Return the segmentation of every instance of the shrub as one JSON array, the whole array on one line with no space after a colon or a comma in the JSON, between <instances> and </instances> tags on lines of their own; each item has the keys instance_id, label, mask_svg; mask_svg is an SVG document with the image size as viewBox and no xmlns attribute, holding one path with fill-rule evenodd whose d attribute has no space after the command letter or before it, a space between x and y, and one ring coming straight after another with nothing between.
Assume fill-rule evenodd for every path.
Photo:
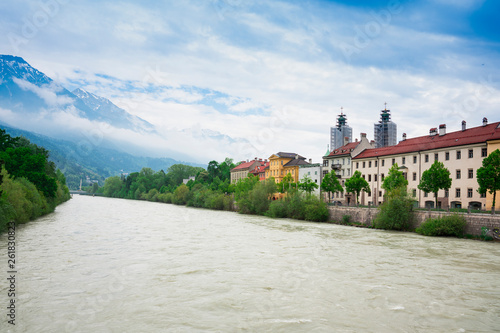
<instances>
[{"instance_id":1,"label":"shrub","mask_svg":"<svg viewBox=\"0 0 500 333\"><path fill-rule=\"evenodd\" d=\"M351 215L343 215L342 218L342 224L348 225L352 224L351 223L352 218Z\"/></svg>"},{"instance_id":2,"label":"shrub","mask_svg":"<svg viewBox=\"0 0 500 333\"><path fill-rule=\"evenodd\" d=\"M464 217L459 215L449 215L441 218L429 219L420 225L416 230L417 233L428 236L448 236L463 237L466 225L466 221Z\"/></svg>"},{"instance_id":3,"label":"shrub","mask_svg":"<svg viewBox=\"0 0 500 333\"><path fill-rule=\"evenodd\" d=\"M387 195L387 201L380 206L378 215L374 222L374 227L378 229L397 230L407 231L413 229L415 221L415 216L413 210L413 198L407 193L405 188L396 188Z\"/></svg>"},{"instance_id":4,"label":"shrub","mask_svg":"<svg viewBox=\"0 0 500 333\"><path fill-rule=\"evenodd\" d=\"M302 197L299 193L292 193L285 199L287 202L287 216L294 219L303 220L305 219L305 202Z\"/></svg>"},{"instance_id":5,"label":"shrub","mask_svg":"<svg viewBox=\"0 0 500 333\"><path fill-rule=\"evenodd\" d=\"M224 195L223 200L223 209L227 211L233 211L234 207L233 203L233 199L231 195Z\"/></svg>"},{"instance_id":6,"label":"shrub","mask_svg":"<svg viewBox=\"0 0 500 333\"><path fill-rule=\"evenodd\" d=\"M173 198L172 199L172 203L179 205L184 205L188 202L189 188L184 184L180 184L174 192Z\"/></svg>"},{"instance_id":7,"label":"shrub","mask_svg":"<svg viewBox=\"0 0 500 333\"><path fill-rule=\"evenodd\" d=\"M158 197L159 193L157 189L155 187L148 192L146 196L146 200L155 202L158 201Z\"/></svg>"},{"instance_id":8,"label":"shrub","mask_svg":"<svg viewBox=\"0 0 500 333\"><path fill-rule=\"evenodd\" d=\"M269 208L267 215L270 217L275 218L284 218L288 216L287 213L287 206L286 201L282 200L275 200L270 203Z\"/></svg>"},{"instance_id":9,"label":"shrub","mask_svg":"<svg viewBox=\"0 0 500 333\"><path fill-rule=\"evenodd\" d=\"M315 197L311 197L306 201L305 208L305 220L310 221L323 222L328 221L329 215L329 211L326 203L322 201Z\"/></svg>"},{"instance_id":10,"label":"shrub","mask_svg":"<svg viewBox=\"0 0 500 333\"><path fill-rule=\"evenodd\" d=\"M173 195L172 193L166 192L167 193L162 193L158 195L158 201L165 203L172 203L172 199Z\"/></svg>"}]
</instances>

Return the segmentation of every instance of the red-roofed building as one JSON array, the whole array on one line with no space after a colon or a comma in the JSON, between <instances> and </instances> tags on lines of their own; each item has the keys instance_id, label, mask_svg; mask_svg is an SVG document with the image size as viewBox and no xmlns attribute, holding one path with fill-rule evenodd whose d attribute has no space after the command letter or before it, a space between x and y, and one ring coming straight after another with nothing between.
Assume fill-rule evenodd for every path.
<instances>
[{"instance_id":1,"label":"red-roofed building","mask_svg":"<svg viewBox=\"0 0 500 333\"><path fill-rule=\"evenodd\" d=\"M255 176L259 177L259 179L260 181L265 180L265 171L269 166L269 162L265 161L260 163L262 164L257 166L252 170L249 172Z\"/></svg>"},{"instance_id":2,"label":"red-roofed building","mask_svg":"<svg viewBox=\"0 0 500 333\"><path fill-rule=\"evenodd\" d=\"M264 161L261 159L255 158L254 160L249 160L240 162L240 164L231 170L231 183L236 183L240 179L246 178L249 174L253 174L260 177L261 172L265 174L264 167L270 163L266 160ZM255 173L253 172L258 168L259 172Z\"/></svg>"},{"instance_id":3,"label":"red-roofed building","mask_svg":"<svg viewBox=\"0 0 500 333\"><path fill-rule=\"evenodd\" d=\"M446 133L446 125L442 124L437 128L431 128L429 135L408 139L403 133L403 140L394 146L369 149L364 150L352 159L352 172L359 170L370 185L372 193L361 193L361 204L375 203L380 204L383 200L384 191L381 187L384 178L393 164L396 162L408 181L408 189L421 207L434 207L434 198L432 193L426 194L417 187L424 171L430 168L434 161L441 161L451 174L452 184L448 191L442 190L438 192L438 205L442 207L461 208L488 209L486 197L477 192L478 186L476 175L477 169L482 166L482 161L489 153L488 144L500 140L500 122L488 124L485 118L482 126L467 129L463 121L462 130Z\"/></svg>"},{"instance_id":4,"label":"red-roofed building","mask_svg":"<svg viewBox=\"0 0 500 333\"><path fill-rule=\"evenodd\" d=\"M345 180L351 177L352 173L352 168L351 159L356 156L364 150L373 147L373 143L368 141L365 133L361 133L361 140L359 141L351 142L345 141L345 145L331 151L327 156L323 156L323 173L322 178L328 173L334 170L342 186L344 187ZM336 193L334 198L332 194L330 198L335 201L342 201L346 204L352 203L352 197L344 192L345 193ZM325 198L329 198L327 194Z\"/></svg>"}]
</instances>

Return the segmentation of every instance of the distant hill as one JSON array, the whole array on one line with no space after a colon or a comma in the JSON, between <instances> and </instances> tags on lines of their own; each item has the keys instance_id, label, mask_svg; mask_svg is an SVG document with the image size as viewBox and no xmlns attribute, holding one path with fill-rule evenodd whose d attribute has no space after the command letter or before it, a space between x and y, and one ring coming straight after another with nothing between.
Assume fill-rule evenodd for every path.
<instances>
[{"instance_id":1,"label":"distant hill","mask_svg":"<svg viewBox=\"0 0 500 333\"><path fill-rule=\"evenodd\" d=\"M112 149L97 146L91 147L85 146L69 141L51 138L46 136L0 124L0 128L5 129L7 133L13 136L22 136L30 140L31 142L43 147L50 151L50 158L63 173L66 177L69 189L78 189L81 178L86 186L86 179L97 180L102 185L105 178L125 173L138 172L144 167L148 167L156 171L162 170L166 171L171 165L178 164L184 164L206 168L206 165L179 161L169 158L161 158L139 157Z\"/></svg>"}]
</instances>

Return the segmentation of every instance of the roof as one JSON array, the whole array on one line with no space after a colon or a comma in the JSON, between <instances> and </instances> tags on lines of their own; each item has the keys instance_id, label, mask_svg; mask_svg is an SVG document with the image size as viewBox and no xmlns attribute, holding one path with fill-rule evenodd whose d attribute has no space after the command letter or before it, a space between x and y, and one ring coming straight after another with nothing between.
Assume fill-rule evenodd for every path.
<instances>
[{"instance_id":1,"label":"roof","mask_svg":"<svg viewBox=\"0 0 500 333\"><path fill-rule=\"evenodd\" d=\"M391 155L395 155L415 152L454 147L473 144L484 143L490 140L500 139L500 122L496 122L488 125L452 132L442 135L436 134L423 136L405 140L400 142L396 145L387 147L367 149L352 159L368 158Z\"/></svg>"},{"instance_id":2,"label":"roof","mask_svg":"<svg viewBox=\"0 0 500 333\"><path fill-rule=\"evenodd\" d=\"M251 169L250 173L255 174L262 173L260 172L265 172L265 169L268 168L269 164L269 162L261 162L260 161L261 165L257 166L252 170Z\"/></svg>"},{"instance_id":3,"label":"roof","mask_svg":"<svg viewBox=\"0 0 500 333\"><path fill-rule=\"evenodd\" d=\"M306 158L304 157L295 153L281 152L276 153L278 154L274 154L272 155L276 155L280 158L289 158L296 159L294 158L298 155L298 158L301 159L305 160Z\"/></svg>"},{"instance_id":4,"label":"roof","mask_svg":"<svg viewBox=\"0 0 500 333\"><path fill-rule=\"evenodd\" d=\"M284 167L297 166L308 164L310 164L304 160L306 159L302 159L298 158L296 159L294 158L285 164Z\"/></svg>"},{"instance_id":5,"label":"roof","mask_svg":"<svg viewBox=\"0 0 500 333\"><path fill-rule=\"evenodd\" d=\"M256 160L252 160L248 162L243 162L239 165L232 169L231 168L231 172L234 171L244 170L250 168L253 164L258 163L260 162Z\"/></svg>"},{"instance_id":6,"label":"roof","mask_svg":"<svg viewBox=\"0 0 500 333\"><path fill-rule=\"evenodd\" d=\"M357 142L352 142L333 150L332 150L328 156L336 156L350 154L360 143L360 141L355 141Z\"/></svg>"}]
</instances>

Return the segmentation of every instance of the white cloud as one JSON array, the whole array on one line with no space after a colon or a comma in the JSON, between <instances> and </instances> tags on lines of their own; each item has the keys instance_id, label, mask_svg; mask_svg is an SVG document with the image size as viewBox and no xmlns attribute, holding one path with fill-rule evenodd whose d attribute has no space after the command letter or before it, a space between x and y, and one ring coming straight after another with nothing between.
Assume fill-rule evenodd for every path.
<instances>
[{"instance_id":1,"label":"white cloud","mask_svg":"<svg viewBox=\"0 0 500 333\"><path fill-rule=\"evenodd\" d=\"M61 106L69 104L73 102L73 100L70 96L58 95L57 93L63 90L58 86L56 84L44 85L40 87L28 81L19 79L17 78L13 78L13 81L22 89L26 91L30 91L34 93L39 97L44 100L45 103L50 106Z\"/></svg>"}]
</instances>

